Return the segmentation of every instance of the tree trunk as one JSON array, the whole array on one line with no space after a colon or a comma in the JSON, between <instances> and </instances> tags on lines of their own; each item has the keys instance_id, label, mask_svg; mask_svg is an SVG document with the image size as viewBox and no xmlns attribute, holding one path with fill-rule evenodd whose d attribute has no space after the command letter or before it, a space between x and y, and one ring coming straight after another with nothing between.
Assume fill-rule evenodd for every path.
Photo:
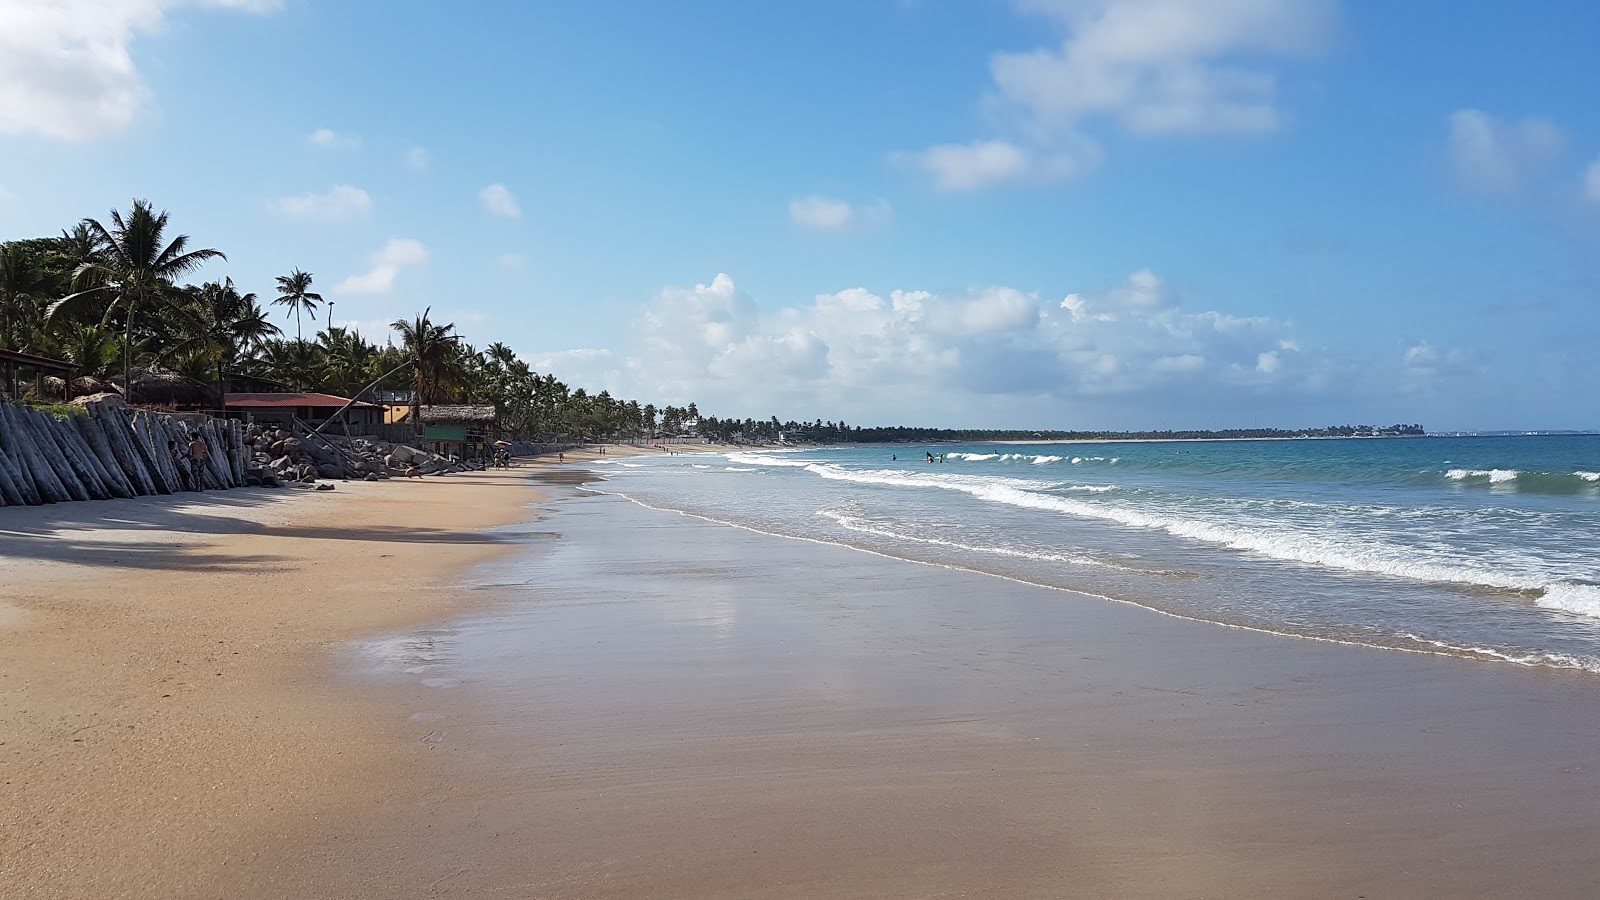
<instances>
[{"instance_id":1,"label":"tree trunk","mask_svg":"<svg viewBox=\"0 0 1600 900\"><path fill-rule=\"evenodd\" d=\"M48 437L42 433L37 422L28 414L31 410L14 409L13 421L20 424L33 456L31 462L36 481L44 480L40 485L43 494L46 482L59 501L88 499L88 494L54 452Z\"/></svg>"},{"instance_id":2,"label":"tree trunk","mask_svg":"<svg viewBox=\"0 0 1600 900\"><path fill-rule=\"evenodd\" d=\"M27 494L23 489L20 483L20 476L14 463L4 449L0 449L0 496L3 496L6 505L19 506L28 504Z\"/></svg>"},{"instance_id":3,"label":"tree trunk","mask_svg":"<svg viewBox=\"0 0 1600 900\"><path fill-rule=\"evenodd\" d=\"M158 423L166 417L158 417L146 411L133 412L130 422L135 438L142 447L149 448L152 480L165 485L167 489L164 493L173 493L182 489L182 481L173 462L171 453L166 444L169 439L165 435L165 430L158 427Z\"/></svg>"},{"instance_id":4,"label":"tree trunk","mask_svg":"<svg viewBox=\"0 0 1600 900\"><path fill-rule=\"evenodd\" d=\"M46 413L40 412L36 414L43 431L63 462L83 487L91 499L110 499L110 491L98 476L89 460L91 454L74 427Z\"/></svg>"},{"instance_id":5,"label":"tree trunk","mask_svg":"<svg viewBox=\"0 0 1600 900\"><path fill-rule=\"evenodd\" d=\"M97 457L105 473L108 485L112 488L114 495L121 498L131 498L137 495L137 491L122 470L111 450L101 423L93 416L87 413L73 417L73 422Z\"/></svg>"},{"instance_id":6,"label":"tree trunk","mask_svg":"<svg viewBox=\"0 0 1600 900\"><path fill-rule=\"evenodd\" d=\"M118 463L140 496L150 496L165 492L157 488L150 472L136 448L128 418L122 409L105 404L92 404L91 414L95 415L105 434L112 452Z\"/></svg>"}]
</instances>

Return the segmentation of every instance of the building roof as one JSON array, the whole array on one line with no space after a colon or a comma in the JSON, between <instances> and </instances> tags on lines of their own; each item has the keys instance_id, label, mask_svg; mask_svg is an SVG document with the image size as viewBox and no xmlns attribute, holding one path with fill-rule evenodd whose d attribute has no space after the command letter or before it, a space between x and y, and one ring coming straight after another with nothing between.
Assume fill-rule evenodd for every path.
<instances>
[{"instance_id":1,"label":"building roof","mask_svg":"<svg viewBox=\"0 0 1600 900\"><path fill-rule=\"evenodd\" d=\"M69 371L77 368L72 362L16 351L0 349L0 361L56 371Z\"/></svg>"},{"instance_id":2,"label":"building roof","mask_svg":"<svg viewBox=\"0 0 1600 900\"><path fill-rule=\"evenodd\" d=\"M229 393L225 395L225 403L228 407L267 409L308 407L337 409L350 402L349 398L315 392L290 392L288 393ZM378 408L375 404L358 401L351 404L352 408Z\"/></svg>"},{"instance_id":3,"label":"building roof","mask_svg":"<svg viewBox=\"0 0 1600 900\"><path fill-rule=\"evenodd\" d=\"M494 422L497 418L496 408L492 405L428 405L421 408L420 416L425 425L446 422Z\"/></svg>"}]
</instances>

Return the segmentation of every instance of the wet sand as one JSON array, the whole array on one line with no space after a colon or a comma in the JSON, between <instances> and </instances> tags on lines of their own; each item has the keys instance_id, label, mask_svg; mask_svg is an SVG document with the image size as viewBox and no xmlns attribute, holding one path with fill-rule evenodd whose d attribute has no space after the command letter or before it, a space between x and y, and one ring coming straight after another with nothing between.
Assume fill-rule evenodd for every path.
<instances>
[{"instance_id":1,"label":"wet sand","mask_svg":"<svg viewBox=\"0 0 1600 900\"><path fill-rule=\"evenodd\" d=\"M340 882L341 896L642 897L1592 897L1600 864L1592 842L1600 796L1600 684L1593 677L1283 638L1175 619L1089 597L722 526L552 484L548 516L522 536L529 549L490 568L479 589L501 602L450 624L366 644L348 657L352 670L412 716L413 735L447 759L445 787L387 821L341 837L343 857L374 861L368 871Z\"/></svg>"}]
</instances>

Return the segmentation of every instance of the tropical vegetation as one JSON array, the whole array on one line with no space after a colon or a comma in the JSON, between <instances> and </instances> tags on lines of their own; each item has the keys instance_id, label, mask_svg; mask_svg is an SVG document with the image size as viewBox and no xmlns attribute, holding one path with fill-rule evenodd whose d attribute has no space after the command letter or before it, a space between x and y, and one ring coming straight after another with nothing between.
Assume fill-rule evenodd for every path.
<instances>
[{"instance_id":1,"label":"tropical vegetation","mask_svg":"<svg viewBox=\"0 0 1600 900\"><path fill-rule=\"evenodd\" d=\"M724 441L774 440L907 442L1087 438L1283 437L1423 433L1420 425L1336 426L1321 429L1152 432L973 430L848 426L842 421L720 418L702 413L696 404L660 406L570 387L551 373L537 373L507 345L497 341L477 350L452 324L433 320L430 309L395 321L383 344L331 321L308 339L303 332L303 316L315 319L323 298L313 290L313 275L298 268L276 278L272 304L295 314L296 328L292 339L270 320L256 293L242 291L227 277L197 285L180 283L208 262L227 259L219 249L191 247L189 235L170 233L168 213L136 199L127 212L112 210L106 223L87 217L56 236L0 242L0 348L71 361L79 375L112 386L125 385L133 370L158 366L206 384L218 398L244 383L283 390L314 391L349 397L374 389L396 395L413 406L450 403L494 405L503 426L522 437L639 438L695 433Z\"/></svg>"}]
</instances>

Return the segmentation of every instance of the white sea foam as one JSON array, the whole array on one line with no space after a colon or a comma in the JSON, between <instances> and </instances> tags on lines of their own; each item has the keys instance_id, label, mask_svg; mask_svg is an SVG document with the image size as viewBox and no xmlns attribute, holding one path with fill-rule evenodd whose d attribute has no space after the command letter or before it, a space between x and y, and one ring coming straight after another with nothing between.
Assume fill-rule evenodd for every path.
<instances>
[{"instance_id":1,"label":"white sea foam","mask_svg":"<svg viewBox=\"0 0 1600 900\"><path fill-rule=\"evenodd\" d=\"M1125 571L1138 571L1133 569L1083 555L1066 555L1007 547L975 545L877 527L865 519L832 510L820 510L817 514L830 519L845 529L892 539L944 547L978 553L1041 561L1115 569Z\"/></svg>"},{"instance_id":2,"label":"white sea foam","mask_svg":"<svg viewBox=\"0 0 1600 900\"><path fill-rule=\"evenodd\" d=\"M725 454L725 458L730 462L746 465L757 466L770 466L803 468L814 464L803 460L784 459L772 456L765 453L751 453L735 451Z\"/></svg>"},{"instance_id":3,"label":"white sea foam","mask_svg":"<svg viewBox=\"0 0 1600 900\"><path fill-rule=\"evenodd\" d=\"M1584 481L1589 482L1600 482L1600 472L1582 471L1574 471L1572 475L1579 478Z\"/></svg>"},{"instance_id":4,"label":"white sea foam","mask_svg":"<svg viewBox=\"0 0 1600 900\"><path fill-rule=\"evenodd\" d=\"M948 454L949 458L961 460L974 461L985 461L998 458L999 454L991 453L982 453L954 452Z\"/></svg>"},{"instance_id":5,"label":"white sea foam","mask_svg":"<svg viewBox=\"0 0 1600 900\"><path fill-rule=\"evenodd\" d=\"M1093 493L1105 493L1113 491L1117 488L1113 485L1076 485L1066 488L1066 490Z\"/></svg>"},{"instance_id":6,"label":"white sea foam","mask_svg":"<svg viewBox=\"0 0 1600 900\"><path fill-rule=\"evenodd\" d=\"M1543 594L1536 600L1537 605L1543 608L1563 611L1590 617L1600 618L1600 586L1565 582L1560 582L1546 587Z\"/></svg>"},{"instance_id":7,"label":"white sea foam","mask_svg":"<svg viewBox=\"0 0 1600 900\"><path fill-rule=\"evenodd\" d=\"M698 464L691 464L692 468L699 469L709 469L712 467L708 465Z\"/></svg>"},{"instance_id":8,"label":"white sea foam","mask_svg":"<svg viewBox=\"0 0 1600 900\"><path fill-rule=\"evenodd\" d=\"M1497 484L1515 481L1521 473L1517 470L1510 469L1472 470L1459 468L1448 470L1445 474L1446 478L1460 481L1486 479L1492 484Z\"/></svg>"},{"instance_id":9,"label":"white sea foam","mask_svg":"<svg viewBox=\"0 0 1600 900\"><path fill-rule=\"evenodd\" d=\"M1600 660L1592 658L1581 658L1564 654L1542 653L1509 653L1485 647L1455 644L1426 638L1407 632L1400 636L1457 655L1479 656L1529 667L1548 667L1581 670L1600 674Z\"/></svg>"},{"instance_id":10,"label":"white sea foam","mask_svg":"<svg viewBox=\"0 0 1600 900\"><path fill-rule=\"evenodd\" d=\"M749 472L756 471L756 468L751 467L726 466L724 470L732 472Z\"/></svg>"},{"instance_id":11,"label":"white sea foam","mask_svg":"<svg viewBox=\"0 0 1600 900\"><path fill-rule=\"evenodd\" d=\"M1342 539L1322 532L1312 533L1282 522L1250 523L1214 521L1120 504L1082 500L1038 492L1039 484L1009 479L868 470L848 470L831 464L812 465L807 470L829 479L861 483L958 490L982 501L1098 519L1132 527L1160 530L1173 535L1255 553L1284 561L1413 580L1491 587L1519 591L1543 591L1551 588L1550 576L1433 555L1422 549L1397 546L1353 534ZM1564 589L1554 591L1557 601L1567 596Z\"/></svg>"},{"instance_id":12,"label":"white sea foam","mask_svg":"<svg viewBox=\"0 0 1600 900\"><path fill-rule=\"evenodd\" d=\"M1058 462L1063 458L1059 456L1041 455L1033 458L1032 463L1036 465L1042 465ZM1078 458L1073 458L1074 463L1078 462Z\"/></svg>"}]
</instances>

